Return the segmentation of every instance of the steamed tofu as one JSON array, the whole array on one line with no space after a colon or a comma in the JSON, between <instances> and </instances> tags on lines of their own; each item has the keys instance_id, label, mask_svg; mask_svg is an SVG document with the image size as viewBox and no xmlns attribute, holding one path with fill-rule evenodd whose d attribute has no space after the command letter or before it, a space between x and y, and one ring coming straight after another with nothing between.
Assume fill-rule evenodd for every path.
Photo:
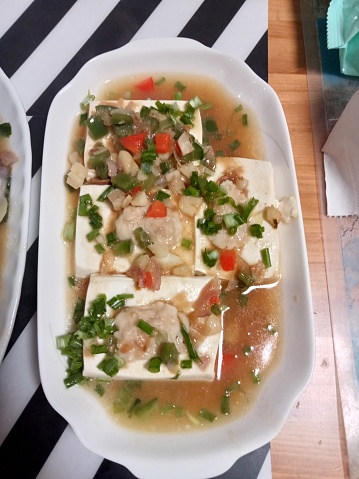
<instances>
[{"instance_id":1,"label":"steamed tofu","mask_svg":"<svg viewBox=\"0 0 359 479\"><path fill-rule=\"evenodd\" d=\"M126 108L128 107L135 112L139 113L142 107L155 107L156 101L150 100L127 100L122 99L115 101L96 101L90 102L89 111L89 117L96 112L96 106L103 104L117 107ZM202 142L202 123L199 109L196 109L192 127L189 131L201 145ZM87 131L84 154L84 162L85 166L88 166L88 160L90 156L90 152L93 148L96 142ZM186 105L187 101L177 101L178 106L181 111L183 111ZM111 150L109 142L110 142L109 138L104 138L101 140L103 145ZM162 102L171 104L176 102L175 101L166 100ZM89 177L94 176L89 169Z\"/></svg>"},{"instance_id":2,"label":"steamed tofu","mask_svg":"<svg viewBox=\"0 0 359 479\"><path fill-rule=\"evenodd\" d=\"M117 295L129 293L135 296L131 299L127 299L125 309L116 315L115 321L119 331L114 334L119 339L118 353L125 360L125 364L114 378L121 379L172 379L176 374L170 371L166 365L162 364L159 373L151 373L147 370L149 358L158 355L158 335L163 335L171 342L175 342L179 355L179 360L188 359L188 353L181 332L181 321L185 321L185 315L189 314L193 307L193 303L198 297L203 288L211 281L212 277L192 277L184 278L168 276L162 277L160 290L155 292L145 289L137 290L132 279L125 276L117 275L107 276L91 275L86 299L85 314L87 313L92 301L100 294L105 294L108 300ZM180 374L178 380L191 380L212 381L215 376L215 364L221 336L221 330L214 334L203 337L203 341L196 344L196 349L199 356L204 359L203 364L199 365L193 361L191 369L180 369ZM84 376L109 379L97 366L106 355L102 354L92 355L89 350L91 342L86 341L84 348ZM142 332L137 326L138 319L143 319L154 327L157 332L151 337ZM142 354L138 353L138 344L142 344L146 342L146 347L142 347ZM114 311L107 305L107 314L113 317Z\"/></svg>"},{"instance_id":3,"label":"steamed tofu","mask_svg":"<svg viewBox=\"0 0 359 479\"><path fill-rule=\"evenodd\" d=\"M234 249L240 257L250 266L254 266L262 261L261 250L268 248L270 254L271 266L265 270L265 282L278 281L280 274L278 233L265 219L263 215L265 208L272 205L277 206L277 201L275 197L272 166L270 162L264 161L233 157L228 158L217 158L217 165L215 173L211 179L215 181L223 180L225 173L232 170L236 170L247 186L240 191L233 181L225 180L221 183L221 187L226 190L229 196L233 197L236 203L245 203L252 198L258 199L258 203L252 211L249 218L248 223L239 226L236 233L232 237L224 228L215 235L209 236L204 235L200 229L196 227L198 219L202 218L206 206L204 205L195 217L195 274L213 275L225 279L233 279L234 271L222 271L218 260L214 267L209 267L204 264L202 257L202 253L205 249L210 250L215 247L219 249ZM250 235L247 228L252 224L258 224L264 227L263 238L258 238ZM231 206L227 204L220 207L223 211L218 211L219 214L231 213Z\"/></svg>"},{"instance_id":4,"label":"steamed tofu","mask_svg":"<svg viewBox=\"0 0 359 479\"><path fill-rule=\"evenodd\" d=\"M103 255L98 253L95 248L96 242L106 243L106 234L114 230L114 213L108 201L101 202L97 200L109 185L83 185L80 190L80 197L84 195L89 194L94 205L98 207L98 212L102 218L103 224L99 237L90 242L86 237L92 230L87 216L81 216L77 214L76 225L75 252L75 273L77 278L87 278L90 274L99 272ZM138 247L139 252L134 251L131 257L117 257L114 266L119 273L124 272L128 270L133 259L141 251Z\"/></svg>"}]
</instances>

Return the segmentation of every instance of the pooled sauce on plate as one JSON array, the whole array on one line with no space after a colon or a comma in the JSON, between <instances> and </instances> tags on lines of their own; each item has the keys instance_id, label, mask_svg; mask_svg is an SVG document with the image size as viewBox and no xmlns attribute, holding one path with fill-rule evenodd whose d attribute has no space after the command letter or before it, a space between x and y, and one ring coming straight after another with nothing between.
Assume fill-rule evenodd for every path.
<instances>
[{"instance_id":1,"label":"pooled sauce on plate","mask_svg":"<svg viewBox=\"0 0 359 479\"><path fill-rule=\"evenodd\" d=\"M209 382L168 380L164 381L133 381L112 380L107 381L92 379L83 383L83 387L90 389L117 422L128 427L154 431L172 431L185 430L235 419L245 412L253 403L258 392L280 354L281 338L281 285L275 287L255 289L247 295L240 295L236 288L226 293L223 298L223 303L230 308L223 315L223 336L221 346L223 354L221 365L216 367L216 380ZM218 133L204 129L204 138L208 133L208 139L217 156L234 156L257 159L263 159L263 149L260 133L253 112L239 100L226 93L220 85L205 78L176 76L170 75L156 85L153 91L142 91L133 87L140 80L134 77L126 82L109 82L96 100L110 100L127 97L131 91L131 99L140 99L170 100L181 91L182 100L189 100L197 95L206 107L201 109L202 124L210 130L214 118L218 126ZM76 285L69 288L69 321L70 328L73 308L77 297L86 297L87 280L80 280ZM73 245L68 244L68 277L74 276L74 256ZM77 192L68 194L68 209L76 208L78 197ZM72 145L84 134L84 128L76 126ZM139 400L149 407L141 414L136 414L136 404ZM160 75L154 75L156 81Z\"/></svg>"}]
</instances>

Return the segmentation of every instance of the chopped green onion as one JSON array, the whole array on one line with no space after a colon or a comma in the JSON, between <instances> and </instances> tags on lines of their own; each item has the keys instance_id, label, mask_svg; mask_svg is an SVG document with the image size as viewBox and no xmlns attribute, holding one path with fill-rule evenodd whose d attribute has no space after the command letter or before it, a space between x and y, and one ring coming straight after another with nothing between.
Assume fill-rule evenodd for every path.
<instances>
[{"instance_id":1,"label":"chopped green onion","mask_svg":"<svg viewBox=\"0 0 359 479\"><path fill-rule=\"evenodd\" d=\"M249 287L253 285L255 281L252 275L244 271L243 271L238 274L238 279L244 286Z\"/></svg>"},{"instance_id":2,"label":"chopped green onion","mask_svg":"<svg viewBox=\"0 0 359 479\"><path fill-rule=\"evenodd\" d=\"M210 109L213 107L213 104L209 102L206 102L202 104L200 108L203 111Z\"/></svg>"},{"instance_id":3,"label":"chopped green onion","mask_svg":"<svg viewBox=\"0 0 359 479\"><path fill-rule=\"evenodd\" d=\"M206 248L204 252L202 252L202 256L203 262L209 267L214 267L219 257L219 252L216 250L208 250Z\"/></svg>"},{"instance_id":4,"label":"chopped green onion","mask_svg":"<svg viewBox=\"0 0 359 479\"><path fill-rule=\"evenodd\" d=\"M65 242L72 242L75 238L76 224L74 220L70 220L65 223L62 234L62 237Z\"/></svg>"},{"instance_id":5,"label":"chopped green onion","mask_svg":"<svg viewBox=\"0 0 359 479\"><path fill-rule=\"evenodd\" d=\"M218 304L216 303L212 305L211 310L214 315L219 316L227 310L230 308L228 306L223 304Z\"/></svg>"},{"instance_id":6,"label":"chopped green onion","mask_svg":"<svg viewBox=\"0 0 359 479\"><path fill-rule=\"evenodd\" d=\"M249 125L248 124L248 116L247 114L243 114L242 117L242 124L245 126Z\"/></svg>"},{"instance_id":7,"label":"chopped green onion","mask_svg":"<svg viewBox=\"0 0 359 479\"><path fill-rule=\"evenodd\" d=\"M68 388L69 388L84 381L85 379L82 373L82 371L77 371L77 372L68 376L64 379L64 383L67 389Z\"/></svg>"},{"instance_id":8,"label":"chopped green onion","mask_svg":"<svg viewBox=\"0 0 359 479\"><path fill-rule=\"evenodd\" d=\"M75 324L76 324L80 321L84 314L85 306L85 301L81 298L77 298L75 305L73 314L72 318Z\"/></svg>"},{"instance_id":9,"label":"chopped green onion","mask_svg":"<svg viewBox=\"0 0 359 479\"><path fill-rule=\"evenodd\" d=\"M155 198L157 200L162 201L166 199L170 198L170 194L169 194L162 190L159 190L156 195Z\"/></svg>"},{"instance_id":10,"label":"chopped green onion","mask_svg":"<svg viewBox=\"0 0 359 479\"><path fill-rule=\"evenodd\" d=\"M125 300L134 298L134 295L132 294L119 294L107 301L107 303L112 309L116 310L125 305Z\"/></svg>"},{"instance_id":11,"label":"chopped green onion","mask_svg":"<svg viewBox=\"0 0 359 479\"><path fill-rule=\"evenodd\" d=\"M110 246L115 243L119 241L118 237L117 236L116 232L112 231L114 232L111 232L106 235L107 245Z\"/></svg>"},{"instance_id":12,"label":"chopped green onion","mask_svg":"<svg viewBox=\"0 0 359 479\"><path fill-rule=\"evenodd\" d=\"M181 81L176 81L176 84L175 82L174 86L177 90L182 91L187 88L186 87L183 83L179 82Z\"/></svg>"},{"instance_id":13,"label":"chopped green onion","mask_svg":"<svg viewBox=\"0 0 359 479\"><path fill-rule=\"evenodd\" d=\"M259 224L253 224L249 226L249 231L252 237L262 238L263 237L263 233L265 229L264 227Z\"/></svg>"},{"instance_id":14,"label":"chopped green onion","mask_svg":"<svg viewBox=\"0 0 359 479\"><path fill-rule=\"evenodd\" d=\"M253 352L254 348L255 347L246 345L244 346L243 346L242 350L245 355L248 356Z\"/></svg>"},{"instance_id":15,"label":"chopped green onion","mask_svg":"<svg viewBox=\"0 0 359 479\"><path fill-rule=\"evenodd\" d=\"M160 168L163 175L164 174L170 171L171 167L171 165L169 163L165 162L161 162L160 164Z\"/></svg>"},{"instance_id":16,"label":"chopped green onion","mask_svg":"<svg viewBox=\"0 0 359 479\"><path fill-rule=\"evenodd\" d=\"M158 407L158 400L157 398L153 398L146 403L144 404L139 404L135 409L134 413L136 417L140 418L144 418L148 417L148 415L154 412Z\"/></svg>"},{"instance_id":17,"label":"chopped green onion","mask_svg":"<svg viewBox=\"0 0 359 479\"><path fill-rule=\"evenodd\" d=\"M119 241L113 244L111 248L115 256L125 256L131 254L133 249L133 243L131 239L120 241Z\"/></svg>"},{"instance_id":18,"label":"chopped green onion","mask_svg":"<svg viewBox=\"0 0 359 479\"><path fill-rule=\"evenodd\" d=\"M110 185L110 186L107 187L103 192L97 199L97 201L102 202L104 202L107 198L110 192L114 190L114 187Z\"/></svg>"},{"instance_id":19,"label":"chopped green onion","mask_svg":"<svg viewBox=\"0 0 359 479\"><path fill-rule=\"evenodd\" d=\"M160 352L163 363L166 364L171 363L178 364L179 360L179 353L174 342L163 342L161 345L161 352Z\"/></svg>"},{"instance_id":20,"label":"chopped green onion","mask_svg":"<svg viewBox=\"0 0 359 479\"><path fill-rule=\"evenodd\" d=\"M148 193L152 189L155 184L157 180L157 178L152 172L150 173L149 173L145 181L143 182L142 187L144 191Z\"/></svg>"},{"instance_id":21,"label":"chopped green onion","mask_svg":"<svg viewBox=\"0 0 359 479\"><path fill-rule=\"evenodd\" d=\"M97 229L93 229L93 230L89 232L86 236L86 237L89 242L94 240L100 233L101 232Z\"/></svg>"},{"instance_id":22,"label":"chopped green onion","mask_svg":"<svg viewBox=\"0 0 359 479\"><path fill-rule=\"evenodd\" d=\"M241 104L239 105L235 108L235 112L239 112L239 111L243 110L243 105Z\"/></svg>"},{"instance_id":23,"label":"chopped green onion","mask_svg":"<svg viewBox=\"0 0 359 479\"><path fill-rule=\"evenodd\" d=\"M162 363L162 359L159 357L152 357L149 362L148 367L148 371L151 373L157 373L160 371L160 367Z\"/></svg>"},{"instance_id":24,"label":"chopped green onion","mask_svg":"<svg viewBox=\"0 0 359 479\"><path fill-rule=\"evenodd\" d=\"M148 246L152 244L149 233L142 228L143 227L139 227L134 230L134 236L138 244L142 249L146 249Z\"/></svg>"},{"instance_id":25,"label":"chopped green onion","mask_svg":"<svg viewBox=\"0 0 359 479\"><path fill-rule=\"evenodd\" d=\"M212 422L217 418L216 414L206 409L201 409L200 413L199 411L199 416L206 420L210 422Z\"/></svg>"},{"instance_id":26,"label":"chopped green onion","mask_svg":"<svg viewBox=\"0 0 359 479\"><path fill-rule=\"evenodd\" d=\"M76 282L76 277L74 276L70 276L67 278L69 286L74 287L76 286L77 280Z\"/></svg>"},{"instance_id":27,"label":"chopped green onion","mask_svg":"<svg viewBox=\"0 0 359 479\"><path fill-rule=\"evenodd\" d=\"M94 389L99 395L100 396L102 397L105 393L105 389L102 384L97 383Z\"/></svg>"},{"instance_id":28,"label":"chopped green onion","mask_svg":"<svg viewBox=\"0 0 359 479\"><path fill-rule=\"evenodd\" d=\"M246 294L240 293L238 298L238 302L241 307L246 307L248 303L249 298L248 294Z\"/></svg>"},{"instance_id":29,"label":"chopped green onion","mask_svg":"<svg viewBox=\"0 0 359 479\"><path fill-rule=\"evenodd\" d=\"M260 382L259 369L257 368L253 370L252 371L252 380L254 384L259 384Z\"/></svg>"},{"instance_id":30,"label":"chopped green onion","mask_svg":"<svg viewBox=\"0 0 359 479\"><path fill-rule=\"evenodd\" d=\"M191 185L184 189L182 191L185 196L198 197L200 196L200 194L199 190Z\"/></svg>"},{"instance_id":31,"label":"chopped green onion","mask_svg":"<svg viewBox=\"0 0 359 479\"><path fill-rule=\"evenodd\" d=\"M161 77L153 83L157 84L155 85L160 85L166 81L166 78L163 76Z\"/></svg>"},{"instance_id":32,"label":"chopped green onion","mask_svg":"<svg viewBox=\"0 0 359 479\"><path fill-rule=\"evenodd\" d=\"M221 398L221 413L225 415L229 415L230 413L230 395L222 395Z\"/></svg>"},{"instance_id":33,"label":"chopped green onion","mask_svg":"<svg viewBox=\"0 0 359 479\"><path fill-rule=\"evenodd\" d=\"M174 100L179 101L183 100L182 99L182 92L175 92L174 95Z\"/></svg>"},{"instance_id":34,"label":"chopped green onion","mask_svg":"<svg viewBox=\"0 0 359 479\"><path fill-rule=\"evenodd\" d=\"M186 238L182 238L181 243L181 247L182 247L189 250L193 249L193 244L192 240Z\"/></svg>"},{"instance_id":35,"label":"chopped green onion","mask_svg":"<svg viewBox=\"0 0 359 479\"><path fill-rule=\"evenodd\" d=\"M138 323L137 321L137 327L147 334L147 335L151 335L154 333L155 329L154 327L142 319L139 319Z\"/></svg>"},{"instance_id":36,"label":"chopped green onion","mask_svg":"<svg viewBox=\"0 0 359 479\"><path fill-rule=\"evenodd\" d=\"M192 367L192 359L184 359L186 360L182 360L180 365L181 365L182 370L183 369L191 369Z\"/></svg>"},{"instance_id":37,"label":"chopped green onion","mask_svg":"<svg viewBox=\"0 0 359 479\"><path fill-rule=\"evenodd\" d=\"M10 137L12 133L12 131L11 124L7 122L0 124L0 136L5 137Z\"/></svg>"},{"instance_id":38,"label":"chopped green onion","mask_svg":"<svg viewBox=\"0 0 359 479\"><path fill-rule=\"evenodd\" d=\"M237 140L237 139L233 141L229 146L233 151L237 149L240 145L241 144L239 140Z\"/></svg>"},{"instance_id":39,"label":"chopped green onion","mask_svg":"<svg viewBox=\"0 0 359 479\"><path fill-rule=\"evenodd\" d=\"M97 354L108 353L108 349L107 345L104 344L100 345L92 344L90 348L91 355L92 354Z\"/></svg>"},{"instance_id":40,"label":"chopped green onion","mask_svg":"<svg viewBox=\"0 0 359 479\"><path fill-rule=\"evenodd\" d=\"M105 249L103 245L99 243L97 243L94 247L95 251L99 254L100 254L104 253Z\"/></svg>"},{"instance_id":41,"label":"chopped green onion","mask_svg":"<svg viewBox=\"0 0 359 479\"><path fill-rule=\"evenodd\" d=\"M89 90L85 98L80 102L80 106L82 110L88 110L90 102L95 100L95 96L91 94Z\"/></svg>"},{"instance_id":42,"label":"chopped green onion","mask_svg":"<svg viewBox=\"0 0 359 479\"><path fill-rule=\"evenodd\" d=\"M218 126L215 120L216 119L210 118L206 118L208 119L204 119L202 123L203 125L204 130L209 133L213 133L218 131Z\"/></svg>"},{"instance_id":43,"label":"chopped green onion","mask_svg":"<svg viewBox=\"0 0 359 479\"><path fill-rule=\"evenodd\" d=\"M266 269L270 268L271 266L271 260L270 255L269 248L265 248L261 250L261 254L262 260Z\"/></svg>"},{"instance_id":44,"label":"chopped green onion","mask_svg":"<svg viewBox=\"0 0 359 479\"><path fill-rule=\"evenodd\" d=\"M181 324L181 332L185 341L185 342L188 352L190 359L191 359L197 362L202 362L196 350L195 349L189 334L184 324Z\"/></svg>"},{"instance_id":45,"label":"chopped green onion","mask_svg":"<svg viewBox=\"0 0 359 479\"><path fill-rule=\"evenodd\" d=\"M122 359L121 361L121 358L113 356L114 357L109 357L104 359L99 363L97 367L106 374L111 377L115 376L123 365L124 363Z\"/></svg>"}]
</instances>

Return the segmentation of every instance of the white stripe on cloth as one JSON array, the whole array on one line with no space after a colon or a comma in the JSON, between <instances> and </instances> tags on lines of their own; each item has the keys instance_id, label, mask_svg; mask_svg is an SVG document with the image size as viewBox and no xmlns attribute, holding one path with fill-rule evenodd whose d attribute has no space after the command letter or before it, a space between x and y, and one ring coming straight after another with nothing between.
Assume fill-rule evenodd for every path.
<instances>
[{"instance_id":1,"label":"white stripe on cloth","mask_svg":"<svg viewBox=\"0 0 359 479\"><path fill-rule=\"evenodd\" d=\"M271 479L272 477L271 458L270 450L269 450L258 476L257 479Z\"/></svg>"},{"instance_id":2,"label":"white stripe on cloth","mask_svg":"<svg viewBox=\"0 0 359 479\"><path fill-rule=\"evenodd\" d=\"M213 48L227 54L231 55L244 61L249 55L268 28L268 0L246 0L246 1L220 36L213 46Z\"/></svg>"},{"instance_id":3,"label":"white stripe on cloth","mask_svg":"<svg viewBox=\"0 0 359 479\"><path fill-rule=\"evenodd\" d=\"M94 477L103 460L103 458L85 448L77 438L71 427L67 426L39 473L36 479L62 479L66 477L73 478L75 473L76 479L88 479Z\"/></svg>"},{"instance_id":4,"label":"white stripe on cloth","mask_svg":"<svg viewBox=\"0 0 359 479\"><path fill-rule=\"evenodd\" d=\"M97 0L78 0L75 4L45 39L15 73L11 78L11 80L23 104L26 112L54 79L63 69L113 9L120 0L108 0L100 2ZM64 32L70 32L75 30L76 34L68 41L64 42Z\"/></svg>"},{"instance_id":5,"label":"white stripe on cloth","mask_svg":"<svg viewBox=\"0 0 359 479\"><path fill-rule=\"evenodd\" d=\"M174 37L178 35L194 14L203 2L205 0L181 0L180 8L176 2L175 7L173 0L162 0L162 1L152 14L134 36L131 40L136 40L148 38L155 38ZM157 21L161 17L161 24Z\"/></svg>"},{"instance_id":6,"label":"white stripe on cloth","mask_svg":"<svg viewBox=\"0 0 359 479\"><path fill-rule=\"evenodd\" d=\"M40 380L38 364L37 349L36 345L37 343L36 315L34 315L29 322L14 345L4 359L0 367L0 409L1 413L0 430L0 445L1 445L28 403L40 384Z\"/></svg>"},{"instance_id":7,"label":"white stripe on cloth","mask_svg":"<svg viewBox=\"0 0 359 479\"><path fill-rule=\"evenodd\" d=\"M1 13L0 18L0 37L4 35L4 34L29 6L33 0L17 0L13 2L10 9L9 5L9 0L0 0L0 9Z\"/></svg>"}]
</instances>

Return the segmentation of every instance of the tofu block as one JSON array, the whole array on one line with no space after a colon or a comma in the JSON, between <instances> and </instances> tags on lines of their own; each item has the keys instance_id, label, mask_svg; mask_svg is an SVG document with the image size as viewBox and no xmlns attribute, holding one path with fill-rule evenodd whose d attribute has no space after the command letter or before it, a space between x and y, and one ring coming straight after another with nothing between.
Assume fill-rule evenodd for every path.
<instances>
[{"instance_id":1,"label":"tofu block","mask_svg":"<svg viewBox=\"0 0 359 479\"><path fill-rule=\"evenodd\" d=\"M125 108L129 105L133 111L140 112L142 106L151 107L155 106L156 101L152 100L127 100L122 99L115 101L96 101L90 102L89 109L89 116L95 113L97 105L104 104ZM193 126L189 131L201 145L202 141L202 126L201 117L199 109L196 109L193 122ZM84 162L85 166L88 166L88 160L91 155L89 153L93 148L97 141L92 138L88 131L87 133L84 154ZM183 111L186 105L187 101L177 101L179 109ZM101 140L105 147L107 147L110 140L106 137ZM173 100L165 100L162 102L171 104L176 102ZM89 177L95 176L89 170Z\"/></svg>"},{"instance_id":2,"label":"tofu block","mask_svg":"<svg viewBox=\"0 0 359 479\"><path fill-rule=\"evenodd\" d=\"M99 272L103 255L98 253L95 249L96 241L88 241L86 236L92 229L89 223L89 218L86 216L81 216L77 214L76 223L75 252L75 273L77 278L87 278L90 274ZM108 185L83 185L80 190L80 196L88 194L91 196L94 205L99 207L98 213L102 216L103 224L100 234L105 238L106 234L114 230L113 223L114 221L112 209L108 201L97 201L97 198L104 192ZM136 251L129 257L116 257L115 267L118 272L124 272L128 270L135 255L139 253L141 251L138 247L138 253Z\"/></svg>"},{"instance_id":3,"label":"tofu block","mask_svg":"<svg viewBox=\"0 0 359 479\"><path fill-rule=\"evenodd\" d=\"M224 228L217 235L209 236L204 235L200 229L196 227L198 219L202 218L207 205L203 206L194 219L195 237L195 274L211 275L230 280L234 275L233 271L223 271L218 260L214 267L209 267L204 264L202 257L202 253L205 249L210 250L216 246L221 249L235 249L239 255L250 267L261 261L261 249L268 248L270 253L271 265L265 272L265 278L267 282L277 281L280 276L280 263L278 231L264 220L263 213L265 208L272 205L277 206L278 202L275 197L272 166L270 162L243 158L230 157L228 158L217 158L217 165L215 173L211 179L215 181L222 177L226 170L236 169L239 173L248 183L245 189L246 202L252 198L258 199L258 203L252 211L248 223L239 226L236 234L230 237ZM265 228L262 239L249 235L247 227L252 224L259 224Z\"/></svg>"},{"instance_id":4,"label":"tofu block","mask_svg":"<svg viewBox=\"0 0 359 479\"><path fill-rule=\"evenodd\" d=\"M193 302L197 299L202 289L211 281L212 277L184 277L162 276L161 287L159 291L151 291L147 289L137 289L132 279L122 275L103 276L99 275L91 275L85 305L85 314L87 313L92 301L100 294L106 294L107 300L119 294L129 293L134 295L134 298L126 300L126 310L131 311L130 307L149 307L157 302L163 302L186 314L191 311ZM222 332L217 333L206 337L196 349L200 357L206 357L206 367L200 366L193 361L192 369L182 369L178 380L191 380L210 381L214 379L216 359ZM175 375L162 363L159 373L151 373L147 370L148 358L129 361L122 367L114 378L119 379L157 380L172 379ZM86 341L84 348L84 376L108 379L107 375L97 368L98 365L105 356L104 354L91 355L89 351L90 344ZM180 320L172 327L176 328L173 332L182 344L182 334L180 330L181 325ZM187 349L183 343L179 349L180 355L178 360L188 359ZM117 314L107 305L107 314L112 317Z\"/></svg>"}]
</instances>

